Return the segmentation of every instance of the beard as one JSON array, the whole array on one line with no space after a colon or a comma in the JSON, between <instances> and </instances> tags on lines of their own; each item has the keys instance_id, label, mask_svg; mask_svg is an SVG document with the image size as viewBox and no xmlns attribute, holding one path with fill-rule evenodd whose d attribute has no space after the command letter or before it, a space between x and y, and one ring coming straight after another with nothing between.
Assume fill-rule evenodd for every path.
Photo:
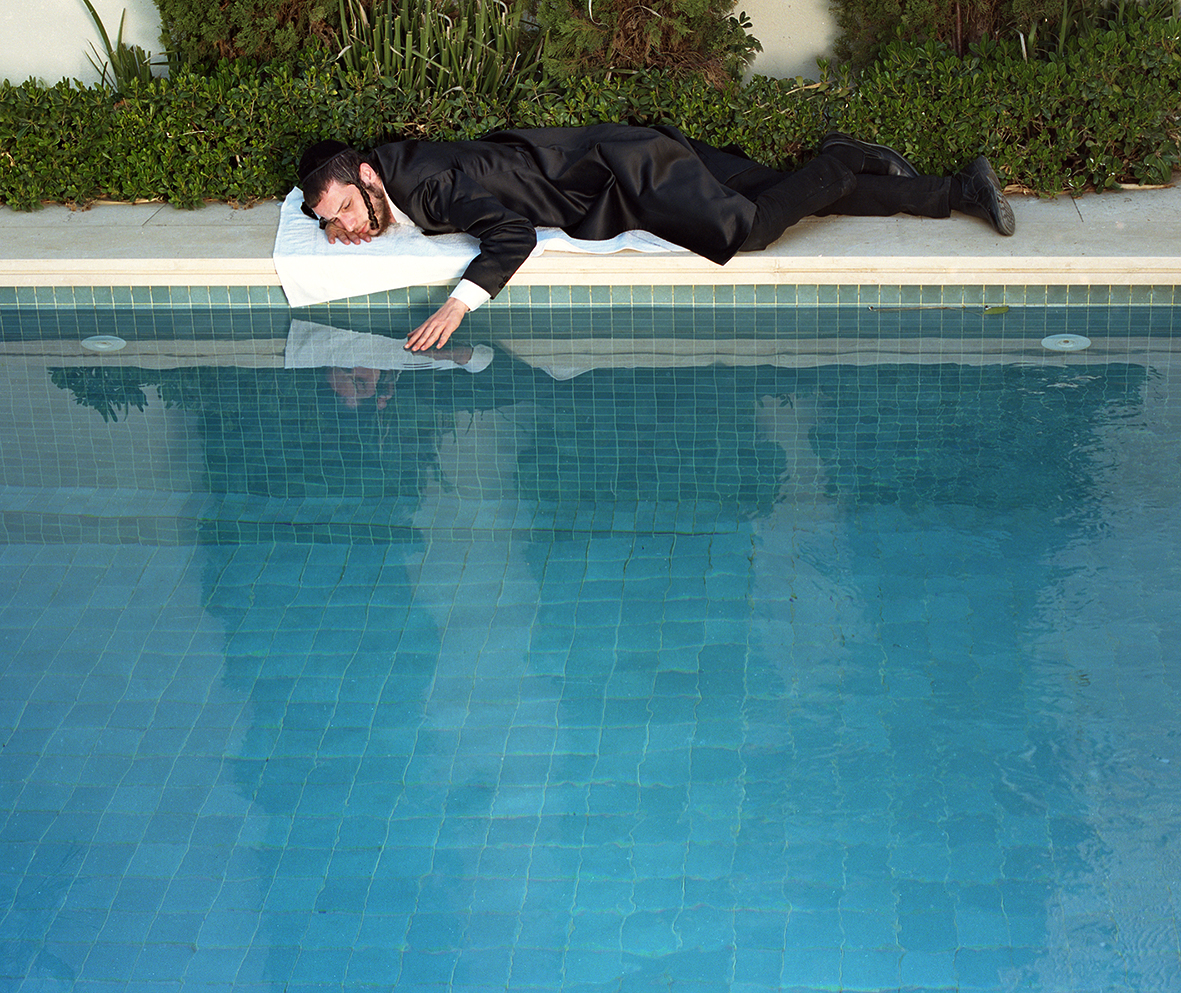
<instances>
[{"instance_id":1,"label":"beard","mask_svg":"<svg viewBox=\"0 0 1181 993\"><path fill-rule=\"evenodd\" d=\"M358 186L369 215L369 233L373 236L379 236L387 231L393 220L385 195L383 187L378 184L370 184L362 182Z\"/></svg>"}]
</instances>

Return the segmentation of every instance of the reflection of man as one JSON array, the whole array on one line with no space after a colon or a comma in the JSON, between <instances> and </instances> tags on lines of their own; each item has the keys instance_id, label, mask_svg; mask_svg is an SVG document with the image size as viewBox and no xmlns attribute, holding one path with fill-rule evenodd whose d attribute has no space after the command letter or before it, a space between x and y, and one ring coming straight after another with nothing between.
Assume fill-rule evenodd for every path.
<instances>
[{"instance_id":1,"label":"reflection of man","mask_svg":"<svg viewBox=\"0 0 1181 993\"><path fill-rule=\"evenodd\" d=\"M347 408L357 408L363 400L373 399L378 410L384 409L392 395L398 376L402 371L463 369L470 373L480 373L493 361L494 353L488 345L459 345L436 350L428 355L407 354L405 340L333 327L299 319L293 319L284 348L284 367L288 369L305 368L325 368L325 380Z\"/></svg>"},{"instance_id":2,"label":"reflection of man","mask_svg":"<svg viewBox=\"0 0 1181 993\"><path fill-rule=\"evenodd\" d=\"M953 209L988 220L1000 234L1013 234L1014 220L993 170L983 156L954 177L923 176L898 152L835 133L826 137L813 160L796 173L784 173L758 165L740 153L720 150L685 137L674 128L644 128L610 124L583 128L559 128L498 132L478 141L448 142L398 141L364 155L336 141L319 142L305 152L298 167L305 212L319 220L331 242L359 243L380 234L393 222L413 222L427 234L467 232L480 240L480 250L447 303L409 336L408 347L417 350L445 344L466 313L500 291L536 246L536 226L557 226L576 238L600 241L630 230L646 230L721 265L738 252L763 250L802 217L817 214L887 216L902 212L929 217L947 217Z\"/></svg>"},{"instance_id":3,"label":"reflection of man","mask_svg":"<svg viewBox=\"0 0 1181 993\"><path fill-rule=\"evenodd\" d=\"M373 398L377 409L383 410L391 397L401 369L387 370L361 366L349 367L330 367L326 369L325 380L346 407L357 409L361 401ZM471 372L480 372L486 365L473 360L475 350L470 346L461 345L436 350L431 357L438 369L464 368ZM413 368L424 368L420 364Z\"/></svg>"},{"instance_id":4,"label":"reflection of man","mask_svg":"<svg viewBox=\"0 0 1181 993\"><path fill-rule=\"evenodd\" d=\"M397 374L386 377L383 384L382 378L385 374L383 370L358 366L351 369L342 367L329 367L325 373L325 380L341 400L344 406L356 409L362 400L374 398L377 410L382 410L392 396Z\"/></svg>"}]
</instances>

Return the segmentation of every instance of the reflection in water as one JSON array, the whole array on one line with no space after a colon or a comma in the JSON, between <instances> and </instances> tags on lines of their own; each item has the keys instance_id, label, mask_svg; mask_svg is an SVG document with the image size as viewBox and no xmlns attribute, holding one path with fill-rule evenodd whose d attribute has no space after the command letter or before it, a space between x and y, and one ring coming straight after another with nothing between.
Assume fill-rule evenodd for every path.
<instances>
[{"instance_id":1,"label":"reflection in water","mask_svg":"<svg viewBox=\"0 0 1181 993\"><path fill-rule=\"evenodd\" d=\"M775 382L761 383L758 369L589 370L566 382L500 351L495 361L475 376L450 361L439 372L415 371L395 374L361 367L293 370L216 368L168 370L105 368L100 378L80 369L54 371L55 382L107 418L127 417L129 407L141 407L153 387L164 402L199 414L212 491L282 497L313 495L421 497L428 475L438 467L439 451L461 416L473 427L471 415L494 411L501 418L528 416L530 426L510 469L522 498L575 502L588 499L711 500L748 512L773 500L784 469L782 449L761 437L757 422L760 391L781 389ZM475 495L484 498L510 495L488 489ZM711 430L702 432L698 418L705 418Z\"/></svg>"},{"instance_id":2,"label":"reflection in water","mask_svg":"<svg viewBox=\"0 0 1181 993\"><path fill-rule=\"evenodd\" d=\"M374 393L351 409L326 368L132 369L53 379L124 431L158 400L195 419L213 499L201 512L251 511L333 524L313 541L209 544L183 577L198 588L207 669L180 652L168 677L142 669L175 724L168 698L202 676L189 728L231 721L232 733L194 735L192 747L225 754L216 802L151 828L225 839L230 858L192 924L173 922L179 945L216 948L202 922L211 908L254 914L242 975L202 965L219 982L359 982L402 986L721 985L872 988L1079 989L1163 983L1176 963L1152 947L1172 911L1167 886L1179 844L1169 829L1178 789L1172 715L1181 595L1174 552L1181 530L1169 490L1140 485L1113 498L1130 465L1162 460L1167 447L1134 431L1150 384L1141 366L638 366L633 355L594 369L496 346L489 366L358 377ZM182 598L148 626L156 643L143 664L163 666L160 631L181 630L193 606ZM183 774L211 779L215 765L185 764ZM375 520L407 526L396 533L365 530Z\"/></svg>"},{"instance_id":3,"label":"reflection in water","mask_svg":"<svg viewBox=\"0 0 1181 993\"><path fill-rule=\"evenodd\" d=\"M534 365L498 348L461 346L428 358L404 355L397 340L382 339L389 347L385 367L338 364L359 352L302 348L299 369L196 368L153 370L113 366L52 370L53 382L108 420L126 419L133 408L142 410L153 387L162 403L200 414L212 491L287 498L314 495L422 498L428 480L439 477L441 448L454 444L462 423L468 457L479 461L481 447L495 449L498 464L468 496L574 503L597 500L714 503L745 516L761 516L779 500L804 498L798 475L827 498L912 507L949 504L982 507L1048 507L1062 502L1062 494L1090 490L1099 421L1138 399L1144 368L1113 365L1083 371L1064 367L919 365L787 369L770 366L635 367L593 368ZM807 418L807 456L817 463L809 472L799 465L801 417ZM497 434L497 422L514 422L512 452Z\"/></svg>"},{"instance_id":4,"label":"reflection in water","mask_svg":"<svg viewBox=\"0 0 1181 993\"><path fill-rule=\"evenodd\" d=\"M1100 371L1047 367L950 365L854 368L818 384L820 413L811 439L828 468L828 491L866 503L912 506L958 504L979 507L1046 507L1061 502L1063 495L1091 492L1098 442L1096 432L1122 409L1138 406L1144 381L1144 367L1108 365Z\"/></svg>"},{"instance_id":5,"label":"reflection in water","mask_svg":"<svg viewBox=\"0 0 1181 993\"><path fill-rule=\"evenodd\" d=\"M324 368L326 382L346 407L357 409L363 401L372 399L377 410L383 410L391 397L399 375L407 370L433 372L461 368L473 374L482 372L493 359L493 351L487 346L458 344L421 353L409 352L406 341L368 333L360 333L301 320L293 320L284 351L286 368Z\"/></svg>"}]
</instances>

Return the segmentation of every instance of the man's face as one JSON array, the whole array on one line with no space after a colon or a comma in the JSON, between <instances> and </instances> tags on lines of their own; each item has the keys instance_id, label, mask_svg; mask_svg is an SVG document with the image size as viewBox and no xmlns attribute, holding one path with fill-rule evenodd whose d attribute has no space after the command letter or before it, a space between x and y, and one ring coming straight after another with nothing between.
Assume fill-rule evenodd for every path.
<instances>
[{"instance_id":1,"label":"man's face","mask_svg":"<svg viewBox=\"0 0 1181 993\"><path fill-rule=\"evenodd\" d=\"M325 372L326 379L333 390L342 400L346 407L357 409L361 401L376 396L376 408L382 411L393 394L394 383L392 378L381 384L382 374L380 370L363 367L356 367L352 369L341 367L331 367Z\"/></svg>"},{"instance_id":2,"label":"man's face","mask_svg":"<svg viewBox=\"0 0 1181 993\"><path fill-rule=\"evenodd\" d=\"M365 199L356 185L333 182L313 209L319 217L335 223L350 234L367 233L373 237L385 233L392 221L381 181L373 169L365 163L360 168L361 183L368 195L377 223L376 228L372 225Z\"/></svg>"}]
</instances>

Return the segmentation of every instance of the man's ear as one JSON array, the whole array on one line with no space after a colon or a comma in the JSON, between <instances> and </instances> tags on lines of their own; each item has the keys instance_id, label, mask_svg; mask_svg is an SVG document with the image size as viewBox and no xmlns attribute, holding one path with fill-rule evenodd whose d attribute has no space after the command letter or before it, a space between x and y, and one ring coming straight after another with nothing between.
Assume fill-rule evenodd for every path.
<instances>
[{"instance_id":1,"label":"man's ear","mask_svg":"<svg viewBox=\"0 0 1181 993\"><path fill-rule=\"evenodd\" d=\"M380 175L367 163L362 163L359 167L359 175L364 185L375 188L384 189Z\"/></svg>"}]
</instances>

